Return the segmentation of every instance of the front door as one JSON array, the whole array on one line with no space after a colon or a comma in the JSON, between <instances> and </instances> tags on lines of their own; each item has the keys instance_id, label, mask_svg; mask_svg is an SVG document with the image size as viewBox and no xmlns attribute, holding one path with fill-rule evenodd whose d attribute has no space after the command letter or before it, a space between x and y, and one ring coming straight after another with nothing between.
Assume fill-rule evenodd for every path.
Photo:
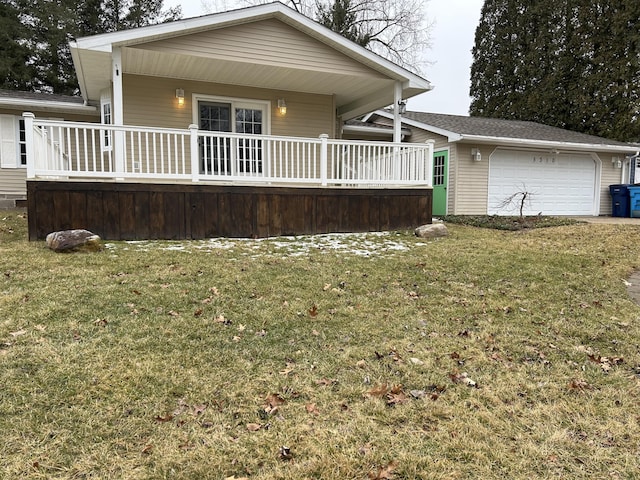
<instances>
[{"instance_id":1,"label":"front door","mask_svg":"<svg viewBox=\"0 0 640 480\"><path fill-rule=\"evenodd\" d=\"M226 137L206 137L200 139L200 165L201 173L206 174L212 173L223 175L231 175L231 147L230 138ZM232 132L231 113L231 104L212 102L204 102L202 101L198 103L199 115L199 129L207 131L228 132Z\"/></svg>"},{"instance_id":2,"label":"front door","mask_svg":"<svg viewBox=\"0 0 640 480\"><path fill-rule=\"evenodd\" d=\"M200 166L202 174L233 175L254 175L262 173L263 163L263 141L259 138L240 138L222 137L206 137L200 139ZM235 133L250 136L262 135L264 128L265 107L260 104L232 102L198 101L198 108L199 130Z\"/></svg>"},{"instance_id":3,"label":"front door","mask_svg":"<svg viewBox=\"0 0 640 480\"><path fill-rule=\"evenodd\" d=\"M433 183L432 215L436 216L442 216L446 215L447 197L447 182L448 160L448 150L443 151L434 152Z\"/></svg>"}]
</instances>

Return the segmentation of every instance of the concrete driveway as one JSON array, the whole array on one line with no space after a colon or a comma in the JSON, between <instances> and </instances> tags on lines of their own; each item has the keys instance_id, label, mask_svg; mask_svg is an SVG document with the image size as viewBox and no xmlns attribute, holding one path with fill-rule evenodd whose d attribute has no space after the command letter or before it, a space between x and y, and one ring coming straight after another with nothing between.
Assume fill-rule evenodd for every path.
<instances>
[{"instance_id":1,"label":"concrete driveway","mask_svg":"<svg viewBox=\"0 0 640 480\"><path fill-rule=\"evenodd\" d=\"M584 221L588 223L601 224L621 224L636 225L640 226L640 218L613 217L609 216L580 216L576 217L571 217L580 221Z\"/></svg>"}]
</instances>

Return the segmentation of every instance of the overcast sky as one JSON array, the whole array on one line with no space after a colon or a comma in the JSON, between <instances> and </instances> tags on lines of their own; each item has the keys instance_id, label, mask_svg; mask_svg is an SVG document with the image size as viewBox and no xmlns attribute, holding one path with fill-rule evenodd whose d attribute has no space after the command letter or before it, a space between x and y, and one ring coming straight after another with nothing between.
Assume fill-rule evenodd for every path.
<instances>
[{"instance_id":1,"label":"overcast sky","mask_svg":"<svg viewBox=\"0 0 640 480\"><path fill-rule=\"evenodd\" d=\"M426 52L426 57L432 64L426 68L425 76L436 87L432 91L409 100L408 108L412 110L461 115L467 115L470 101L469 94L470 68L472 60L471 50L473 46L475 30L480 18L480 12L484 0L430 0L424 3L428 18L435 22L432 34L432 48ZM181 4L184 18L206 14L199 0L164 0L165 8Z\"/></svg>"}]
</instances>

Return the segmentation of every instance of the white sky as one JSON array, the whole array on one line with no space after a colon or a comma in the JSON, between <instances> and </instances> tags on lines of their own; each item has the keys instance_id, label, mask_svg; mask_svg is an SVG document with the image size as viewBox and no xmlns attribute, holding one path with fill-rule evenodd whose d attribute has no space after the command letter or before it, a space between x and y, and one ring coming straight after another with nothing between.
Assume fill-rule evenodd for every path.
<instances>
[{"instance_id":1,"label":"white sky","mask_svg":"<svg viewBox=\"0 0 640 480\"><path fill-rule=\"evenodd\" d=\"M426 68L425 76L436 87L432 91L409 100L408 108L412 110L460 115L468 115L470 100L469 96L470 70L472 59L471 50L473 46L475 30L480 18L480 13L484 0L429 0L425 2L426 16L435 22L432 32L432 48L425 53L426 58L433 63ZM181 5L184 18L206 14L200 0L164 0L164 8Z\"/></svg>"}]
</instances>

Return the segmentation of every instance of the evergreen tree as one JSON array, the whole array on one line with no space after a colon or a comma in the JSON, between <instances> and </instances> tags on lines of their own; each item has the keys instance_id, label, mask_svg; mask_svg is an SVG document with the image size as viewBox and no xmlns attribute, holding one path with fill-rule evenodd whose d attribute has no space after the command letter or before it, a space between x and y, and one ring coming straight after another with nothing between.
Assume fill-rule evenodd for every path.
<instances>
[{"instance_id":1,"label":"evergreen tree","mask_svg":"<svg viewBox=\"0 0 640 480\"><path fill-rule=\"evenodd\" d=\"M31 82L34 75L33 68L30 61L30 54L29 49L25 43L27 32L20 20L20 10L14 1L7 0L0 3L0 89L16 89L27 90L31 89Z\"/></svg>"},{"instance_id":2,"label":"evergreen tree","mask_svg":"<svg viewBox=\"0 0 640 480\"><path fill-rule=\"evenodd\" d=\"M7 27L0 30L0 38L4 39L0 46L0 79L3 88L27 90L63 94L77 94L78 88L68 43L75 38L180 19L180 7L162 11L163 0L4 0L0 5L0 22Z\"/></svg>"},{"instance_id":3,"label":"evergreen tree","mask_svg":"<svg viewBox=\"0 0 640 480\"><path fill-rule=\"evenodd\" d=\"M640 3L635 0L588 1L580 0L539 0L532 2L521 0L486 0L476 34L471 75L471 115L535 121L573 130L624 141L640 141L640 32L636 29L640 22Z\"/></svg>"}]
</instances>

